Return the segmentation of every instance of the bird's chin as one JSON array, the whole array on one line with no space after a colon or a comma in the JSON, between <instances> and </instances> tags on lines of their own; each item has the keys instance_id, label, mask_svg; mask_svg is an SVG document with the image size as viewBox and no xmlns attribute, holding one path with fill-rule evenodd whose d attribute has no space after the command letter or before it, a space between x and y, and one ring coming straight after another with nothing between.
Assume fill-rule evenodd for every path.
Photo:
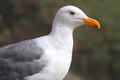
<instances>
[{"instance_id":1,"label":"bird's chin","mask_svg":"<svg viewBox=\"0 0 120 80\"><path fill-rule=\"evenodd\" d=\"M76 23L75 27L76 25L76 27L80 27L80 26L85 24L83 22L80 22Z\"/></svg>"}]
</instances>

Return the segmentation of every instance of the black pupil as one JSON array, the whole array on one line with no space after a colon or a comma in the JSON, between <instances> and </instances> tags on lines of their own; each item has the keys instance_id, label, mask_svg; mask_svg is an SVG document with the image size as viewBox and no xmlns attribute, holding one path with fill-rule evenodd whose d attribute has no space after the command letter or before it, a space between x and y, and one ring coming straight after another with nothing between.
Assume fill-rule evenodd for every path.
<instances>
[{"instance_id":1,"label":"black pupil","mask_svg":"<svg viewBox=\"0 0 120 80\"><path fill-rule=\"evenodd\" d=\"M71 10L70 14L73 15L76 13L72 11Z\"/></svg>"}]
</instances>

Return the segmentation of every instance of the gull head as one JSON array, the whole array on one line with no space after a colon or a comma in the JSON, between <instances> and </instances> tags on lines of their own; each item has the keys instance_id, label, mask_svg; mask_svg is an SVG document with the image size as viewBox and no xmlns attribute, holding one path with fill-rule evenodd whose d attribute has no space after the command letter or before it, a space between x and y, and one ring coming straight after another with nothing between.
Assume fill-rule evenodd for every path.
<instances>
[{"instance_id":1,"label":"gull head","mask_svg":"<svg viewBox=\"0 0 120 80\"><path fill-rule=\"evenodd\" d=\"M96 20L87 16L82 10L77 7L70 5L69 6L65 6L59 9L56 14L54 21L53 25L54 24L62 24L66 26L71 28L75 28L84 24L86 24L95 28L100 28L100 23Z\"/></svg>"}]
</instances>

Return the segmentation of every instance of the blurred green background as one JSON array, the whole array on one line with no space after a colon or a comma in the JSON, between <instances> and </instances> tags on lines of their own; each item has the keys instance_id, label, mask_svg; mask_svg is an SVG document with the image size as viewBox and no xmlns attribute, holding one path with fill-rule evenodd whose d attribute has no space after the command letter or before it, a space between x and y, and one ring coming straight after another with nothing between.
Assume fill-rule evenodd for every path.
<instances>
[{"instance_id":1,"label":"blurred green background","mask_svg":"<svg viewBox=\"0 0 120 80\"><path fill-rule=\"evenodd\" d=\"M73 59L71 68L69 73L65 80L120 80L120 0L0 0L0 46L1 46L17 42L22 40L29 39L41 36L49 33L51 28L52 22L55 14L57 10L63 6L68 5L72 5L76 6L80 8L90 17L97 19L101 24L101 30L95 29L85 25L78 28L74 31L74 42Z\"/></svg>"}]
</instances>

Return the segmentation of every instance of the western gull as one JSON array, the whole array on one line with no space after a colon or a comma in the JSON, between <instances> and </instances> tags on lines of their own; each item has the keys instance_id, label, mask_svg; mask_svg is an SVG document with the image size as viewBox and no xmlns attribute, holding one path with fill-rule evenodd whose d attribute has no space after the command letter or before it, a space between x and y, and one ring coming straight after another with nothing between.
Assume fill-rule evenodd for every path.
<instances>
[{"instance_id":1,"label":"western gull","mask_svg":"<svg viewBox=\"0 0 120 80\"><path fill-rule=\"evenodd\" d=\"M98 21L87 16L82 10L77 7L70 5L62 7L58 10L54 19L51 32L47 35L33 39L29 40L25 40L17 43L5 46L0 48L0 80L63 80L67 73L69 69L71 63L72 57L73 40L73 36L72 35L75 28L84 24L87 24L95 28L100 28L100 25Z\"/></svg>"}]
</instances>

